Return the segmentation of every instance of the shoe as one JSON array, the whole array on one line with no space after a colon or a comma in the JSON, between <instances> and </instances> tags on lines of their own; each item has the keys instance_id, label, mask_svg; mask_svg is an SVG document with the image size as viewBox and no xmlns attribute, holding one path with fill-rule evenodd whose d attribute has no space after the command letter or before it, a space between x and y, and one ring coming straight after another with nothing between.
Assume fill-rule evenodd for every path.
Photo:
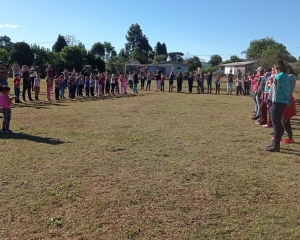
<instances>
[{"instance_id":1,"label":"shoe","mask_svg":"<svg viewBox=\"0 0 300 240\"><path fill-rule=\"evenodd\" d=\"M265 150L271 152L280 152L280 145L278 145L272 144L272 145L268 147L267 146Z\"/></svg>"},{"instance_id":2,"label":"shoe","mask_svg":"<svg viewBox=\"0 0 300 240\"><path fill-rule=\"evenodd\" d=\"M256 116L256 113L255 113L253 114L252 115L252 116Z\"/></svg>"},{"instance_id":3,"label":"shoe","mask_svg":"<svg viewBox=\"0 0 300 240\"><path fill-rule=\"evenodd\" d=\"M1 132L9 134L14 133L12 131L8 129L9 130L2 130Z\"/></svg>"},{"instance_id":4,"label":"shoe","mask_svg":"<svg viewBox=\"0 0 300 240\"><path fill-rule=\"evenodd\" d=\"M260 125L260 122L258 121L255 122L256 125Z\"/></svg>"},{"instance_id":5,"label":"shoe","mask_svg":"<svg viewBox=\"0 0 300 240\"><path fill-rule=\"evenodd\" d=\"M252 120L256 120L260 118L257 116L252 116L251 118Z\"/></svg>"},{"instance_id":6,"label":"shoe","mask_svg":"<svg viewBox=\"0 0 300 240\"><path fill-rule=\"evenodd\" d=\"M31 97L29 100L30 101L34 101Z\"/></svg>"},{"instance_id":7,"label":"shoe","mask_svg":"<svg viewBox=\"0 0 300 240\"><path fill-rule=\"evenodd\" d=\"M270 135L274 135L274 132L270 132Z\"/></svg>"},{"instance_id":8,"label":"shoe","mask_svg":"<svg viewBox=\"0 0 300 240\"><path fill-rule=\"evenodd\" d=\"M27 99L23 98L23 102L26 102L26 100Z\"/></svg>"},{"instance_id":9,"label":"shoe","mask_svg":"<svg viewBox=\"0 0 300 240\"><path fill-rule=\"evenodd\" d=\"M282 142L286 144L290 144L294 143L293 139L287 139L283 141Z\"/></svg>"}]
</instances>

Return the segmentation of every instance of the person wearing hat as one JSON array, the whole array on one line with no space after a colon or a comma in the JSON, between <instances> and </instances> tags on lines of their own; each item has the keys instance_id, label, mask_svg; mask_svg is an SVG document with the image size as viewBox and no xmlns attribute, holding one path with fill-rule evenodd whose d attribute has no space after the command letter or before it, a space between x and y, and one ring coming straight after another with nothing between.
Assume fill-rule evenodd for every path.
<instances>
[{"instance_id":1,"label":"person wearing hat","mask_svg":"<svg viewBox=\"0 0 300 240\"><path fill-rule=\"evenodd\" d=\"M8 81L8 70L5 65L4 62L0 61L0 86L7 86L8 84L7 79Z\"/></svg>"}]
</instances>

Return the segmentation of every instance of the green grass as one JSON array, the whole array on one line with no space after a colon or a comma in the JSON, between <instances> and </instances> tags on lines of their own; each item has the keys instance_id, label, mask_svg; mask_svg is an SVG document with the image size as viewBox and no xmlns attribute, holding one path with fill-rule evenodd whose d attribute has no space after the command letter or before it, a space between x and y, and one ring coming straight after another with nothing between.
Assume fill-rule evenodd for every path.
<instances>
[{"instance_id":1,"label":"green grass","mask_svg":"<svg viewBox=\"0 0 300 240\"><path fill-rule=\"evenodd\" d=\"M300 239L300 210L299 174L300 155L299 136L300 116L293 118L292 123L296 143L292 145L282 145L282 153L269 153L264 151L264 146L270 142L270 131L254 124L250 118L254 105L250 97L219 95L142 92L134 95L59 101L22 103L13 107L11 128L15 133L11 135L0 134L1 157L0 164L0 239L273 239ZM40 98L45 100L44 89Z\"/></svg>"}]
</instances>

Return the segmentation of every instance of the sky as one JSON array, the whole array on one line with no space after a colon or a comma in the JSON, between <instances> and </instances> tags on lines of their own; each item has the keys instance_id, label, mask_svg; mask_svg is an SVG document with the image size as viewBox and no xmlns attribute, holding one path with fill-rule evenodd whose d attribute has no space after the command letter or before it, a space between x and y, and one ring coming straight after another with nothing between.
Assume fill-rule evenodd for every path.
<instances>
[{"instance_id":1,"label":"sky","mask_svg":"<svg viewBox=\"0 0 300 240\"><path fill-rule=\"evenodd\" d=\"M57 38L58 34L64 35L73 35L89 49L96 42L111 42L117 52L124 47L126 40L125 36L131 24L138 23L153 49L158 41L166 44L168 52L183 52L185 57L197 56L208 61L213 54L220 54L225 61L233 54L245 59L245 56L240 53L249 47L251 40L273 37L276 41L285 45L290 53L298 59L300 55L300 33L299 29L300 19L300 0L288 0L284 1L276 0L88 0L84 1L72 0L27 0L24 7L24 1L16 0L12 1L1 1L0 28L0 36L7 35L14 42L24 41L30 44L36 43L41 46L51 49ZM16 16L17 9L21 10Z\"/></svg>"}]
</instances>

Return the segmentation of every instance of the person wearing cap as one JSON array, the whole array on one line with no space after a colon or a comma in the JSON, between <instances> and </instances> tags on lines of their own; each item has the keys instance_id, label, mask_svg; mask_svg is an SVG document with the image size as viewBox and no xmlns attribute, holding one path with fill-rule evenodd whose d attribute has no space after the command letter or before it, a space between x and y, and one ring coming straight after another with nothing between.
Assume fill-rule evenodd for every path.
<instances>
[{"instance_id":1,"label":"person wearing cap","mask_svg":"<svg viewBox=\"0 0 300 240\"><path fill-rule=\"evenodd\" d=\"M4 62L0 61L0 86L7 86L8 84L7 79L8 81L8 70L5 65Z\"/></svg>"},{"instance_id":2,"label":"person wearing cap","mask_svg":"<svg viewBox=\"0 0 300 240\"><path fill-rule=\"evenodd\" d=\"M271 152L280 152L280 142L282 135L282 119L283 113L286 107L290 105L291 101L290 78L287 73L287 68L283 60L279 59L275 63L276 72L275 79L271 87L270 93L268 98L272 103L270 112L274 133L274 138L271 144L267 146L265 150Z\"/></svg>"}]
</instances>

